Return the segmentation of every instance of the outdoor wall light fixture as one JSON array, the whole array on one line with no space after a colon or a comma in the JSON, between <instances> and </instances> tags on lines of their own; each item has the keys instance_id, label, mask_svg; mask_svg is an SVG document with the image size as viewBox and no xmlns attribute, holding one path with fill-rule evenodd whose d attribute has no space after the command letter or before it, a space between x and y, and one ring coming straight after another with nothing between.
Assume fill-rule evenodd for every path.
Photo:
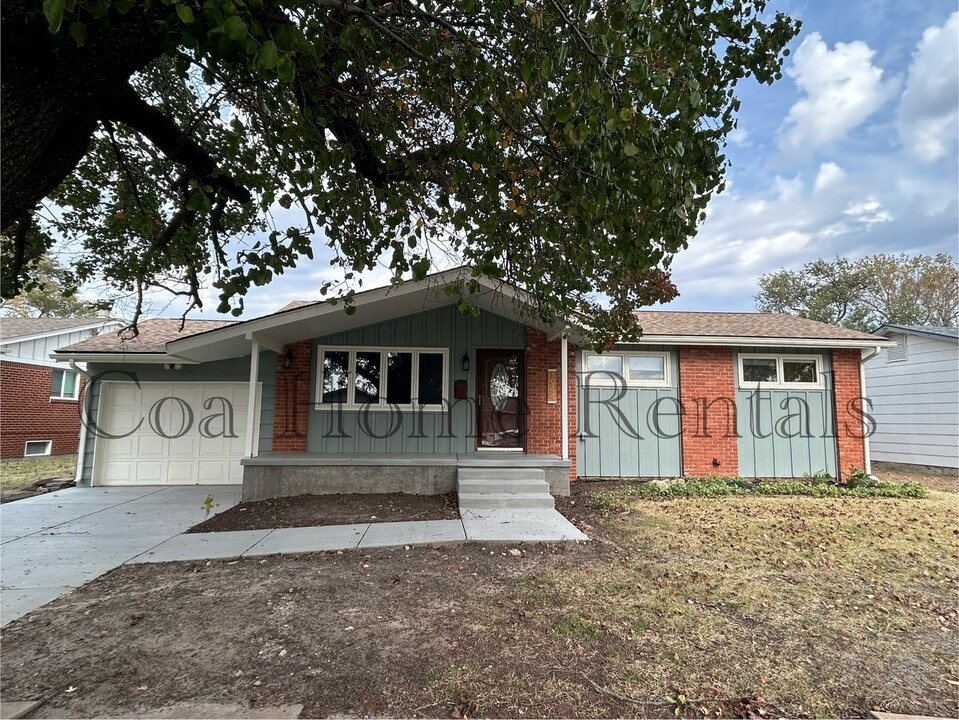
<instances>
[{"instance_id":1,"label":"outdoor wall light fixture","mask_svg":"<svg viewBox=\"0 0 959 720\"><path fill-rule=\"evenodd\" d=\"M464 353L461 363L462 367L462 370L468 372L470 369L470 358L468 353Z\"/></svg>"},{"instance_id":2,"label":"outdoor wall light fixture","mask_svg":"<svg viewBox=\"0 0 959 720\"><path fill-rule=\"evenodd\" d=\"M293 363L294 357L292 349L286 346L282 362L284 368L290 368Z\"/></svg>"}]
</instances>

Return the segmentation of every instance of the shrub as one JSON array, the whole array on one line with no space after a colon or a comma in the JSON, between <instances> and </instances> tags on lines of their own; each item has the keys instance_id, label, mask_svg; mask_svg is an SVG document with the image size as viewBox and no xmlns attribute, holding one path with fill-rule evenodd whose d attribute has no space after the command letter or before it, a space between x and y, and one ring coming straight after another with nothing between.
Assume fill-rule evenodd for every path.
<instances>
[{"instance_id":1,"label":"shrub","mask_svg":"<svg viewBox=\"0 0 959 720\"><path fill-rule=\"evenodd\" d=\"M601 508L607 511L624 510L631 499L664 499L690 497L715 497L753 495L772 496L776 495L797 496L808 496L821 498L860 497L878 497L916 499L927 497L927 490L918 483L895 484L883 482L867 477L841 484L819 477L809 480L756 480L744 478L712 477L691 478L664 488L650 481L599 494L595 498Z\"/></svg>"}]
</instances>

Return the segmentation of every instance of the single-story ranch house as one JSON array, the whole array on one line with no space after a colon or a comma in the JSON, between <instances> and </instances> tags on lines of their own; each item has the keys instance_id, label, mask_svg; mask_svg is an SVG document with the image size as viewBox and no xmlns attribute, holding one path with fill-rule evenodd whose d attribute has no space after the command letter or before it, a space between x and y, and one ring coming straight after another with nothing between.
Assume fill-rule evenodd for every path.
<instances>
[{"instance_id":1,"label":"single-story ranch house","mask_svg":"<svg viewBox=\"0 0 959 720\"><path fill-rule=\"evenodd\" d=\"M668 477L708 475L790 477L827 473L835 477L868 465L862 397L862 360L889 343L881 338L791 316L753 313L639 312L643 341L598 354L583 349L575 327L545 325L528 310L520 290L480 278L479 291L466 295L479 314L466 316L456 308L461 296L448 291L464 277L462 269L431 275L426 280L357 293L353 314L330 302L293 303L276 314L239 322L163 319L144 320L134 341L102 335L54 352L55 359L89 364L80 478L83 484L242 483L245 499L324 492L389 492L444 493L455 489L465 467L502 480L530 468L541 473L553 494L565 494L576 477Z\"/></svg>"}]
</instances>

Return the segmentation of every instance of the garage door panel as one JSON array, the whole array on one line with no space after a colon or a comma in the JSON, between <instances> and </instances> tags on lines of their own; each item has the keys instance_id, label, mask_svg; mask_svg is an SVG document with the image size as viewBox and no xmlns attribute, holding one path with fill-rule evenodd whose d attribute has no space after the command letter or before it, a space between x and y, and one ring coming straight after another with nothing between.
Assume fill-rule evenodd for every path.
<instances>
[{"instance_id":1,"label":"garage door panel","mask_svg":"<svg viewBox=\"0 0 959 720\"><path fill-rule=\"evenodd\" d=\"M96 458L93 482L100 485L230 483L242 483L242 468L239 461L244 455L247 420L248 388L247 383L141 383L139 390L133 383L106 382L101 394L100 427L112 434L123 434L128 436L115 439L99 437L96 442ZM222 415L205 424L202 420L212 415ZM228 437L231 419L234 437Z\"/></svg>"}]
</instances>

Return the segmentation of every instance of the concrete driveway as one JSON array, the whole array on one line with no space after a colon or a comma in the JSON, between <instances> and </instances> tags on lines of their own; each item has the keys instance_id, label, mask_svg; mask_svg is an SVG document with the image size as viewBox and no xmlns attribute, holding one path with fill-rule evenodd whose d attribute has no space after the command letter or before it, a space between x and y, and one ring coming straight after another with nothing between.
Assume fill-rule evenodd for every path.
<instances>
[{"instance_id":1,"label":"concrete driveway","mask_svg":"<svg viewBox=\"0 0 959 720\"><path fill-rule=\"evenodd\" d=\"M0 505L0 626L28 613L181 533L204 519L203 503L208 494L214 497L213 515L239 503L241 487L237 485L169 486L72 488Z\"/></svg>"}]
</instances>

